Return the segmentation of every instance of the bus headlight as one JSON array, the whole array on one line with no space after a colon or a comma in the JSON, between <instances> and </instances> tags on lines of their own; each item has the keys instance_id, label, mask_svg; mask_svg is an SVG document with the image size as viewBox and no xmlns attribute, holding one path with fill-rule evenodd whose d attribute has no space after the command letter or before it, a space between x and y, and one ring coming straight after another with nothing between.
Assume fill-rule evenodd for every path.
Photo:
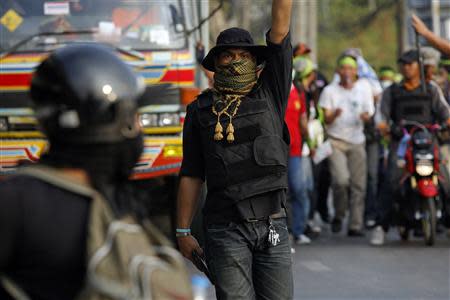
<instances>
[{"instance_id":1,"label":"bus headlight","mask_svg":"<svg viewBox=\"0 0 450 300\"><path fill-rule=\"evenodd\" d=\"M418 175L423 176L428 176L432 174L434 169L432 163L429 161L418 161L416 164L416 171Z\"/></svg>"},{"instance_id":2,"label":"bus headlight","mask_svg":"<svg viewBox=\"0 0 450 300\"><path fill-rule=\"evenodd\" d=\"M0 118L0 132L4 132L8 131L8 123L7 118Z\"/></svg>"},{"instance_id":3,"label":"bus headlight","mask_svg":"<svg viewBox=\"0 0 450 300\"><path fill-rule=\"evenodd\" d=\"M159 116L159 126L176 126L180 125L180 117L178 113L161 113Z\"/></svg>"},{"instance_id":4,"label":"bus headlight","mask_svg":"<svg viewBox=\"0 0 450 300\"><path fill-rule=\"evenodd\" d=\"M152 127L157 127L158 125L158 116L157 114L145 113L143 114L141 114L139 118L140 124L143 128Z\"/></svg>"}]
</instances>

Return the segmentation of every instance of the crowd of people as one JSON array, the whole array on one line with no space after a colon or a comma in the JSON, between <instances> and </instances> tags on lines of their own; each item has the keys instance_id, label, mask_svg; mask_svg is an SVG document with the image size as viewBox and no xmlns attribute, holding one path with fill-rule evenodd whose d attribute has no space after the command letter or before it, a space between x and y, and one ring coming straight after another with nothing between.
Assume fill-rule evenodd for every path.
<instances>
[{"instance_id":1,"label":"crowd of people","mask_svg":"<svg viewBox=\"0 0 450 300\"><path fill-rule=\"evenodd\" d=\"M352 237L364 237L366 229L371 230L370 244L383 245L384 235L393 221L391 208L400 197L400 183L403 169L398 167L396 154L400 137L391 132L401 121L396 115L395 104L401 101L401 97L414 97L421 93L421 82L418 49L403 52L398 59L398 73L394 66L381 66L377 73L364 58L360 50L355 48L346 49L337 57L335 74L329 85L309 56L310 50L307 45L300 43L294 48L293 55L294 76L286 116L291 138L289 164L289 187L292 211L291 230L294 244L309 244L322 230L317 224L317 215L323 223L330 223L332 233L341 233L344 218L348 212L347 236ZM445 126L448 122L450 114L448 49L442 49L443 42L435 38L418 18L414 16L414 27L444 52L442 53L431 47L423 47L420 54L423 61L424 77L431 99L431 118L434 122ZM449 159L449 139L444 137L440 141L441 158L448 172L441 171L448 185ZM421 235L419 228L414 233Z\"/></svg>"},{"instance_id":2,"label":"crowd of people","mask_svg":"<svg viewBox=\"0 0 450 300\"><path fill-rule=\"evenodd\" d=\"M377 74L358 49L350 48L342 52L336 59L336 73L329 84L309 56L310 49L304 43L292 48L289 30L292 0L277 0L272 3L271 29L266 34L267 46L256 45L248 31L238 28L225 29L218 37L216 44L202 60L201 64L211 75L211 88L204 91L188 106L183 130L183 155L177 203L176 239L180 253L200 267L214 284L217 299L293 299L292 249L290 235L296 244L308 244L322 230L315 222L317 215L336 233L342 232L347 211L349 212L347 235L353 238L364 237L365 227L372 228L371 244L384 244L384 232L390 227L394 203L400 197L399 176L401 169L397 163L398 129L402 122L397 106L422 92L419 66L420 54L417 50L406 51L398 59L401 76L399 80L394 67L382 67ZM109 49L96 45L71 45L55 51L38 66L31 84L31 95L39 121L51 144L50 150L36 166L24 167L17 175L0 182L0 235L2 239L0 250L0 295L1 299L21 298L26 293L33 299L162 299L193 299L185 267L178 252L167 246L167 242L149 222L130 190L128 178L143 148L143 138L137 118L137 104L144 91L143 81ZM427 115L431 121L450 126L449 89L449 60L432 49L425 49L424 55ZM208 187L204 208L205 245L200 246L190 229L204 181ZM434 36L418 18L414 17L414 28L445 55L450 56L450 43ZM442 148L448 163L448 138ZM327 205L330 188L332 192L332 209ZM293 217L289 231L287 217L291 212ZM156 269L159 276L151 276Z\"/></svg>"}]
</instances>

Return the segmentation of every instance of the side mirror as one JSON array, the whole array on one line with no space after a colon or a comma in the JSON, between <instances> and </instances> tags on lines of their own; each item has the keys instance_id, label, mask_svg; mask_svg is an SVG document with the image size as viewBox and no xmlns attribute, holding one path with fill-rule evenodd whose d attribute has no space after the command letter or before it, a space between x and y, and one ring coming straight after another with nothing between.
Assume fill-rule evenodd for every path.
<instances>
[{"instance_id":1,"label":"side mirror","mask_svg":"<svg viewBox=\"0 0 450 300\"><path fill-rule=\"evenodd\" d=\"M170 4L169 7L171 15L172 23L173 26L176 33L180 33L184 31L184 25L183 18L179 11L177 9L173 4Z\"/></svg>"}]
</instances>

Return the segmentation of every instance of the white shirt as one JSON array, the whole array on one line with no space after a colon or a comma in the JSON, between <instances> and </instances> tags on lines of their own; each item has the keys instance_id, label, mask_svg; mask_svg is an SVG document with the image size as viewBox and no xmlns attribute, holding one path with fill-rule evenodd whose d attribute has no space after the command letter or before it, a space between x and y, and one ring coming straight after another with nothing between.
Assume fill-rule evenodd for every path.
<instances>
[{"instance_id":1,"label":"white shirt","mask_svg":"<svg viewBox=\"0 0 450 300\"><path fill-rule=\"evenodd\" d=\"M370 85L367 80L358 80L351 89L346 89L337 83L332 83L325 88L320 97L319 104L322 108L334 111L339 108L342 110L341 115L336 118L333 123L326 125L326 129L329 136L337 138L353 144L361 144L365 142L364 127L363 121L359 118L361 114L367 112L371 116L373 115L375 110L372 90Z\"/></svg>"}]
</instances>

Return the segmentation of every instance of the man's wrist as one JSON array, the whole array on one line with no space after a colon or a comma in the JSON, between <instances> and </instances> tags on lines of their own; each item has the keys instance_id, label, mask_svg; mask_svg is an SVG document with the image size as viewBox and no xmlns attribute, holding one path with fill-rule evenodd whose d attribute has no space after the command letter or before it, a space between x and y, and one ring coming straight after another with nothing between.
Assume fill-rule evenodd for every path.
<instances>
[{"instance_id":1,"label":"man's wrist","mask_svg":"<svg viewBox=\"0 0 450 300\"><path fill-rule=\"evenodd\" d=\"M191 229L189 228L176 228L176 235L177 239L179 237L183 237L190 236L191 234Z\"/></svg>"},{"instance_id":2,"label":"man's wrist","mask_svg":"<svg viewBox=\"0 0 450 300\"><path fill-rule=\"evenodd\" d=\"M184 237L186 237L191 236L191 235L190 231L189 233L178 233L177 231L176 236L177 238Z\"/></svg>"}]
</instances>

